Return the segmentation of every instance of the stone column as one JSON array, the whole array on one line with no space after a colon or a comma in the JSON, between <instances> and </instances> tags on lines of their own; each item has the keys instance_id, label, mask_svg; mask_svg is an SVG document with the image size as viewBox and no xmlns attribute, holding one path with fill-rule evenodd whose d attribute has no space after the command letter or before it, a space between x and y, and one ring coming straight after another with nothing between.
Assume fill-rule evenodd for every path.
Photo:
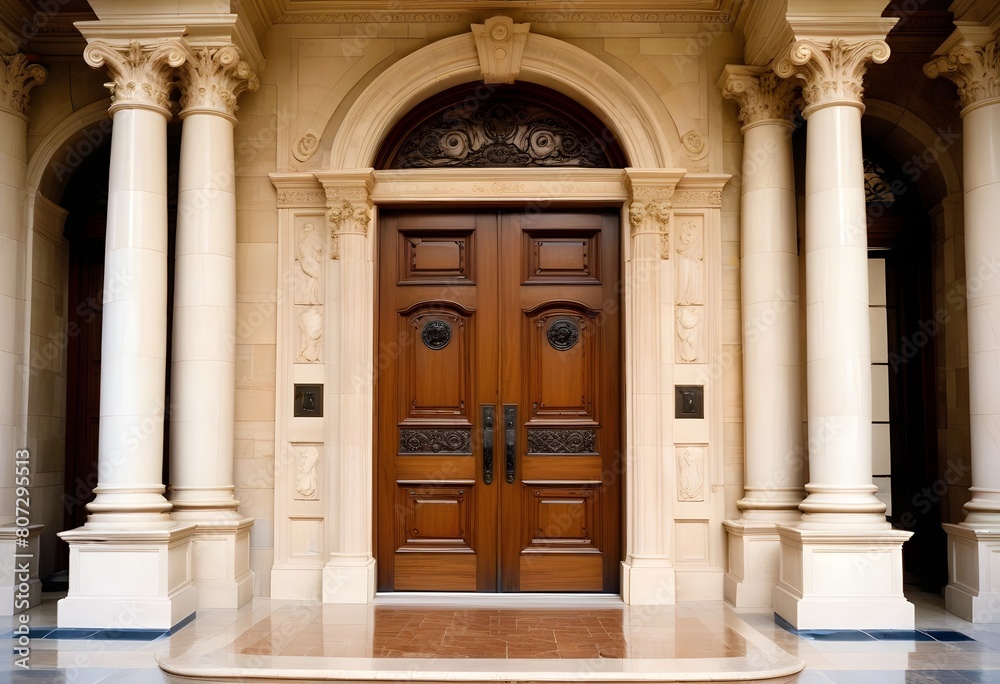
<instances>
[{"instance_id":1,"label":"stone column","mask_svg":"<svg viewBox=\"0 0 1000 684\"><path fill-rule=\"evenodd\" d=\"M374 597L376 585L375 562L372 552L372 453L373 379L374 283L373 242L368 235L372 212L371 190L375 181L370 169L316 174L324 187L331 244L330 295L325 329L335 361L331 366L329 395L334 417L328 423L328 450L331 466L332 511L329 518L334 524L330 556L323 570L322 596L325 603L369 603Z\"/></svg>"},{"instance_id":2,"label":"stone column","mask_svg":"<svg viewBox=\"0 0 1000 684\"><path fill-rule=\"evenodd\" d=\"M15 554L25 555L17 562L24 562L30 558L33 570L37 573L38 539L42 525L30 525L29 547L18 547L15 520L15 452L27 448L26 406L28 393L26 347L28 320L27 283L30 278L30 268L27 262L26 200L27 142L27 119L28 93L34 86L46 82L46 71L42 66L30 64L24 54L0 55L0 146L0 287L0 397L0 513L0 615L10 615L29 606L19 606L15 611L15 588L19 583L16 570ZM40 599L41 586L36 575L30 583L29 604L34 606Z\"/></svg>"},{"instance_id":3,"label":"stone column","mask_svg":"<svg viewBox=\"0 0 1000 684\"><path fill-rule=\"evenodd\" d=\"M780 580L774 594L774 611L797 628L914 628L914 607L903 598L901 545L912 533L892 530L884 515L885 506L873 495L871 451L871 396L867 261L867 238L861 137L862 81L869 59L882 64L890 52L884 40L869 38L850 42L836 38L826 41L798 40L774 66L781 77L796 75L803 80L804 115L808 121L806 171L806 318L809 475L801 522L777 527L782 543Z\"/></svg>"},{"instance_id":4,"label":"stone column","mask_svg":"<svg viewBox=\"0 0 1000 684\"><path fill-rule=\"evenodd\" d=\"M196 592L189 575L192 525L181 525L169 518L170 504L165 498L162 474L165 385L167 273L167 183L166 132L174 68L185 61L184 47L172 40L145 47L137 42L122 46L96 41L89 43L83 57L93 67L106 66L111 74L113 129L109 186L101 365L101 391L98 481L86 526L59 534L70 544L70 586L68 596L58 604L59 627L169 628L195 612ZM123 588L115 577L134 577L135 583Z\"/></svg>"},{"instance_id":5,"label":"stone column","mask_svg":"<svg viewBox=\"0 0 1000 684\"><path fill-rule=\"evenodd\" d=\"M631 321L630 336L625 342L627 374L633 380L626 394L626 429L631 435L624 441L634 446L627 455L625 505L626 522L625 559L622 564L622 600L629 604L674 604L676 596L675 572L671 559L673 518L671 484L674 471L672 444L673 382L671 370L674 358L673 271L669 260L671 199L682 173L649 170L627 169L625 181L630 196L628 215L631 233L625 265L624 307Z\"/></svg>"},{"instance_id":6,"label":"stone column","mask_svg":"<svg viewBox=\"0 0 1000 684\"><path fill-rule=\"evenodd\" d=\"M798 254L791 136L796 84L763 68L730 66L723 71L723 95L739 102L744 140L742 174L741 233L741 279L743 338L745 496L737 504L743 515L737 520L724 522L729 538L729 567L725 583L725 598L738 607L771 607L773 590L778 581L780 546L776 523L799 520L798 507L804 496L805 457L802 436Z\"/></svg>"},{"instance_id":7,"label":"stone column","mask_svg":"<svg viewBox=\"0 0 1000 684\"><path fill-rule=\"evenodd\" d=\"M923 71L932 78L942 75L956 83L962 108L965 245L966 271L969 275L968 300L972 499L965 505L966 518L960 525L944 524L948 534L949 582L945 594L947 609L967 621L1000 623L1000 437L1000 338L995 327L1000 313L1000 280L997 276L1000 253L1000 236L996 224L1000 209L1000 42L988 28L962 24Z\"/></svg>"},{"instance_id":8,"label":"stone column","mask_svg":"<svg viewBox=\"0 0 1000 684\"><path fill-rule=\"evenodd\" d=\"M194 49L180 71L182 135L179 177L171 380L170 445L170 494L173 519L198 523L194 538L193 578L200 608L241 606L252 598L253 576L249 569L249 533L253 520L238 513L239 502L234 498L234 471L236 288L236 213L234 135L236 100L241 92L258 88L259 82L234 46Z\"/></svg>"}]
</instances>

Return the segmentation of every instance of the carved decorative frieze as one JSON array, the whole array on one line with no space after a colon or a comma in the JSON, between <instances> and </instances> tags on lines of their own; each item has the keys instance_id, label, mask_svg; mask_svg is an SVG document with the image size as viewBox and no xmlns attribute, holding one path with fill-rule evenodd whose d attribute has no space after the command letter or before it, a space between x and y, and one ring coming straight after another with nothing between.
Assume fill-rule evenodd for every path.
<instances>
[{"instance_id":1,"label":"carved decorative frieze","mask_svg":"<svg viewBox=\"0 0 1000 684\"><path fill-rule=\"evenodd\" d=\"M672 205L677 206L718 207L722 205L722 192L717 190L707 191L682 191L675 192L673 196Z\"/></svg>"},{"instance_id":2,"label":"carved decorative frieze","mask_svg":"<svg viewBox=\"0 0 1000 684\"><path fill-rule=\"evenodd\" d=\"M824 103L840 101L861 105L863 92L863 80L869 60L879 64L883 63L889 58L890 50L885 41L876 39L853 42L833 38L827 46L810 40L799 40L775 63L774 70L779 77L786 78L795 76L804 82L802 91L806 109Z\"/></svg>"},{"instance_id":3,"label":"carved decorative frieze","mask_svg":"<svg viewBox=\"0 0 1000 684\"><path fill-rule=\"evenodd\" d=\"M966 43L959 44L947 54L929 62L924 67L924 74L931 78L943 76L957 84L960 102L963 108L985 100L1000 97L1000 39L996 39L983 46L979 46Z\"/></svg>"},{"instance_id":4,"label":"carved decorative frieze","mask_svg":"<svg viewBox=\"0 0 1000 684\"><path fill-rule=\"evenodd\" d=\"M182 110L195 109L206 109L221 112L233 116L238 108L236 103L239 95L245 91L256 91L259 87L259 81L247 63L240 58L240 51L234 46L225 46L220 48L199 48L191 50L185 67L179 71Z\"/></svg>"},{"instance_id":5,"label":"carved decorative frieze","mask_svg":"<svg viewBox=\"0 0 1000 684\"><path fill-rule=\"evenodd\" d=\"M117 46L101 41L89 42L82 55L89 66L96 68L106 66L113 80L104 85L111 91L112 103L110 109L112 113L121 107L141 107L154 109L170 117L170 97L174 81L174 69L186 62L188 51L179 41L170 40L146 46L134 40L126 46Z\"/></svg>"},{"instance_id":6,"label":"carved decorative frieze","mask_svg":"<svg viewBox=\"0 0 1000 684\"><path fill-rule=\"evenodd\" d=\"M404 428L400 430L399 453L404 454L440 454L447 453L451 454L472 455L471 438L471 429L466 428L444 429L433 428L419 429Z\"/></svg>"},{"instance_id":7,"label":"carved decorative frieze","mask_svg":"<svg viewBox=\"0 0 1000 684\"><path fill-rule=\"evenodd\" d=\"M496 16L486 20L484 24L472 24L471 28L475 38L480 64L482 80L488 84L503 83L512 84L519 75L524 48L526 43L530 24L514 24L510 17Z\"/></svg>"},{"instance_id":8,"label":"carved decorative frieze","mask_svg":"<svg viewBox=\"0 0 1000 684\"><path fill-rule=\"evenodd\" d=\"M543 429L533 428L528 430L528 453L537 454L574 454L595 453L596 443L596 431L592 429Z\"/></svg>"},{"instance_id":9,"label":"carved decorative frieze","mask_svg":"<svg viewBox=\"0 0 1000 684\"><path fill-rule=\"evenodd\" d=\"M359 13L331 13L313 14L285 13L274 20L274 24L354 24L373 25L391 23L429 23L436 24L461 21L462 15L455 13L412 13L390 12L363 12Z\"/></svg>"},{"instance_id":10,"label":"carved decorative frieze","mask_svg":"<svg viewBox=\"0 0 1000 684\"><path fill-rule=\"evenodd\" d=\"M739 120L745 125L767 120L776 120L789 121L793 119L799 99L796 90L798 84L793 80L778 77L774 72L769 70L757 75L749 72L739 73L732 73L727 77L723 89L724 97L735 100L740 104Z\"/></svg>"},{"instance_id":11,"label":"carved decorative frieze","mask_svg":"<svg viewBox=\"0 0 1000 684\"><path fill-rule=\"evenodd\" d=\"M323 190L286 189L277 190L277 203L279 207L298 206L310 206L319 207L324 205L326 196Z\"/></svg>"},{"instance_id":12,"label":"carved decorative frieze","mask_svg":"<svg viewBox=\"0 0 1000 684\"><path fill-rule=\"evenodd\" d=\"M39 64L31 64L25 54L21 53L10 55L0 55L0 63L2 63L2 73L0 73L0 107L22 114L26 114L29 98L29 92L33 86L43 84L47 79L47 70Z\"/></svg>"}]
</instances>

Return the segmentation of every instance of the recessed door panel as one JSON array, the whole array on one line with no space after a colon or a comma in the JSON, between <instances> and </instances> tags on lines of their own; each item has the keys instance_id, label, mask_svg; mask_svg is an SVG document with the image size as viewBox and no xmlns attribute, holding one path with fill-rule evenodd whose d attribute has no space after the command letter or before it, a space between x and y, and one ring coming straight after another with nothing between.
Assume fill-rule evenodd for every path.
<instances>
[{"instance_id":1,"label":"recessed door panel","mask_svg":"<svg viewBox=\"0 0 1000 684\"><path fill-rule=\"evenodd\" d=\"M384 212L380 237L378 392L378 561L380 590L521 591L617 591L620 554L619 379L619 361L617 212L573 211L537 214L507 212Z\"/></svg>"}]
</instances>

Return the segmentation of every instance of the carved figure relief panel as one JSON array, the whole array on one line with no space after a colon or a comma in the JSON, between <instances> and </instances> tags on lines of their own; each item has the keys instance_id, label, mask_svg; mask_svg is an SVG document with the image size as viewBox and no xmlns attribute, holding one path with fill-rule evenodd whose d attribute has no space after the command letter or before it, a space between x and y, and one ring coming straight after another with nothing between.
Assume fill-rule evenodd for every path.
<instances>
[{"instance_id":1,"label":"carved figure relief panel","mask_svg":"<svg viewBox=\"0 0 1000 684\"><path fill-rule=\"evenodd\" d=\"M293 499L301 501L316 501L320 499L320 493L322 449L322 445L310 444L299 444L292 447L294 457L293 461L295 469L294 474L294 490Z\"/></svg>"},{"instance_id":2,"label":"carved figure relief panel","mask_svg":"<svg viewBox=\"0 0 1000 684\"><path fill-rule=\"evenodd\" d=\"M295 359L296 363L318 363L322 361L322 342L324 325L323 306L319 305L295 305L296 327L296 344L297 354Z\"/></svg>"},{"instance_id":3,"label":"carved figure relief panel","mask_svg":"<svg viewBox=\"0 0 1000 684\"><path fill-rule=\"evenodd\" d=\"M682 217L675 223L677 227L675 240L677 257L676 264L676 303L683 306L704 305L704 257L702 217L691 217Z\"/></svg>"},{"instance_id":4,"label":"carved figure relief panel","mask_svg":"<svg viewBox=\"0 0 1000 684\"><path fill-rule=\"evenodd\" d=\"M294 298L294 303L300 305L317 305L323 303L323 277L322 268L324 264L323 254L325 238L324 231L314 223L306 222L296 230L295 243Z\"/></svg>"},{"instance_id":5,"label":"carved figure relief panel","mask_svg":"<svg viewBox=\"0 0 1000 684\"><path fill-rule=\"evenodd\" d=\"M685 502L700 502L705 500L706 445L679 445L675 447L677 468L677 491L678 501Z\"/></svg>"},{"instance_id":6,"label":"carved figure relief panel","mask_svg":"<svg viewBox=\"0 0 1000 684\"><path fill-rule=\"evenodd\" d=\"M698 306L678 306L675 310L677 339L675 347L676 363L700 363L704 361L702 333L704 311L704 307Z\"/></svg>"}]
</instances>

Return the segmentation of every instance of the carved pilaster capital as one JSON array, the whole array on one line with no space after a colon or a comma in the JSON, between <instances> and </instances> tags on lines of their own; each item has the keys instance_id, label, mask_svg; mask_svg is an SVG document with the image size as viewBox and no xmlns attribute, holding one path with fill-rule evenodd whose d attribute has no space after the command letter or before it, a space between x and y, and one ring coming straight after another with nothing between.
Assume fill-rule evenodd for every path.
<instances>
[{"instance_id":1,"label":"carved pilaster capital","mask_svg":"<svg viewBox=\"0 0 1000 684\"><path fill-rule=\"evenodd\" d=\"M964 42L953 47L948 53L929 62L923 68L925 75L932 79L942 75L957 84L961 106L965 108L990 99L1000 98L1000 39L995 39L982 46Z\"/></svg>"},{"instance_id":2,"label":"carved pilaster capital","mask_svg":"<svg viewBox=\"0 0 1000 684\"><path fill-rule=\"evenodd\" d=\"M488 84L501 83L514 83L519 74L525 45L527 40L530 24L514 24L510 17L496 16L486 20L484 24L472 24L471 28L475 38L483 81Z\"/></svg>"},{"instance_id":3,"label":"carved pilaster capital","mask_svg":"<svg viewBox=\"0 0 1000 684\"><path fill-rule=\"evenodd\" d=\"M84 51L84 60L94 68L106 66L113 81L104 84L111 92L112 104L109 109L113 114L117 109L129 107L152 109L170 118L170 95L173 88L174 69L184 63L188 54L181 42L169 40L148 46L132 40L127 46L114 45L101 41L90 42Z\"/></svg>"},{"instance_id":4,"label":"carved pilaster capital","mask_svg":"<svg viewBox=\"0 0 1000 684\"><path fill-rule=\"evenodd\" d=\"M221 113L233 118L237 109L237 98L243 91L256 91L259 87L259 80L246 62L242 60L239 49L234 46L226 46L219 48L198 48L190 50L186 66L179 71L179 80L181 91L182 116L192 111L202 110Z\"/></svg>"},{"instance_id":5,"label":"carved pilaster capital","mask_svg":"<svg viewBox=\"0 0 1000 684\"><path fill-rule=\"evenodd\" d=\"M819 106L831 104L847 104L862 107L863 80L869 60L881 64L889 59L890 49L885 40L873 39L851 42L834 38L827 45L810 40L800 40L791 45L785 54L776 61L773 71L781 78L796 76L804 82L802 93L806 106L804 114Z\"/></svg>"},{"instance_id":6,"label":"carved pilaster capital","mask_svg":"<svg viewBox=\"0 0 1000 684\"><path fill-rule=\"evenodd\" d=\"M629 220L631 227L631 234L635 236L646 233L660 234L660 258L669 260L669 235L671 212L671 203L668 198L672 191L664 198L662 193L650 192L650 188L641 188L634 192L629 208Z\"/></svg>"},{"instance_id":7,"label":"carved pilaster capital","mask_svg":"<svg viewBox=\"0 0 1000 684\"><path fill-rule=\"evenodd\" d=\"M0 55L0 108L10 110L22 115L26 113L28 105L30 88L45 83L47 76L47 71L40 64L30 64L26 55L22 53L16 53L12 55Z\"/></svg>"},{"instance_id":8,"label":"carved pilaster capital","mask_svg":"<svg viewBox=\"0 0 1000 684\"><path fill-rule=\"evenodd\" d=\"M372 204L368 188L364 186L353 187L347 186L329 186L325 188L327 203L327 217L331 238L331 259L340 259L340 236L350 234L366 236L371 218L371 212Z\"/></svg>"},{"instance_id":9,"label":"carved pilaster capital","mask_svg":"<svg viewBox=\"0 0 1000 684\"><path fill-rule=\"evenodd\" d=\"M771 70L755 73L749 70L734 70L730 71L723 84L723 97L737 101L740 106L739 120L746 125L768 120L792 121L800 98L796 92L797 82L779 77Z\"/></svg>"}]
</instances>

